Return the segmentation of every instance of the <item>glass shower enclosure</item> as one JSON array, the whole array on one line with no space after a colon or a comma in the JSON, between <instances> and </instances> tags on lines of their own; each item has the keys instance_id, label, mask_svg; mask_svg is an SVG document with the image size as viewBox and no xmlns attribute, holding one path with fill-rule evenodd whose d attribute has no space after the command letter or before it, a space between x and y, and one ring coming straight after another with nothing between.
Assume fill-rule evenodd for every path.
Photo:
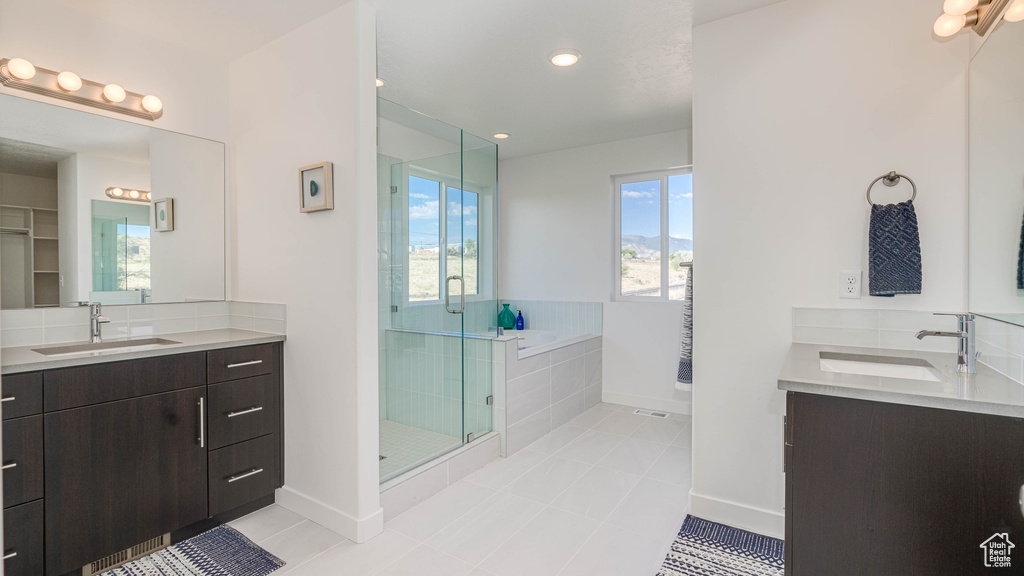
<instances>
[{"instance_id":1,"label":"glass shower enclosure","mask_svg":"<svg viewBox=\"0 0 1024 576\"><path fill-rule=\"evenodd\" d=\"M378 100L378 203L380 398L380 478L386 481L478 438L492 429L492 327L496 325L497 145L382 98Z\"/></svg>"}]
</instances>

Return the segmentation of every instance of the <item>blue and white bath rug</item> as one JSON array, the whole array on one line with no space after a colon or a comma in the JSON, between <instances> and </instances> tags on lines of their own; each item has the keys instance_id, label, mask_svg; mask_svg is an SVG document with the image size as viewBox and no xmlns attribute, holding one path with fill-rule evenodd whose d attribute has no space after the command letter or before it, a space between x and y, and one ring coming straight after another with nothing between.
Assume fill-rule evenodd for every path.
<instances>
[{"instance_id":1,"label":"blue and white bath rug","mask_svg":"<svg viewBox=\"0 0 1024 576\"><path fill-rule=\"evenodd\" d=\"M784 545L783 541L688 515L657 576L784 576Z\"/></svg>"},{"instance_id":2,"label":"blue and white bath rug","mask_svg":"<svg viewBox=\"0 0 1024 576\"><path fill-rule=\"evenodd\" d=\"M265 576L283 566L284 562L257 545L237 531L225 524L211 530L104 573L99 576Z\"/></svg>"}]
</instances>

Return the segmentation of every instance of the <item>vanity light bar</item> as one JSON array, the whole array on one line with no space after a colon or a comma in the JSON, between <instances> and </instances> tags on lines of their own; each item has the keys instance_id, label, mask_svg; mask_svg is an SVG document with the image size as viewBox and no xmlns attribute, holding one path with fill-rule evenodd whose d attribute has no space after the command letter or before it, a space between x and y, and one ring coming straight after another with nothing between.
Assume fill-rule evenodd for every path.
<instances>
[{"instance_id":1,"label":"vanity light bar","mask_svg":"<svg viewBox=\"0 0 1024 576\"><path fill-rule=\"evenodd\" d=\"M102 84L81 78L72 72L58 72L34 66L26 60L19 58L2 58L0 62L0 84L6 86L77 103L153 121L161 117L163 112L163 105L158 97L130 92L115 84Z\"/></svg>"},{"instance_id":2,"label":"vanity light bar","mask_svg":"<svg viewBox=\"0 0 1024 576\"><path fill-rule=\"evenodd\" d=\"M938 18L933 26L933 31L937 37L949 37L958 34L962 29L970 28L983 38L999 19L1004 10L1012 0L945 0L943 7L943 13Z\"/></svg>"},{"instance_id":3,"label":"vanity light bar","mask_svg":"<svg viewBox=\"0 0 1024 576\"><path fill-rule=\"evenodd\" d=\"M151 200L151 193L152 192L128 188L110 187L106 189L106 195L112 199L149 203Z\"/></svg>"}]
</instances>

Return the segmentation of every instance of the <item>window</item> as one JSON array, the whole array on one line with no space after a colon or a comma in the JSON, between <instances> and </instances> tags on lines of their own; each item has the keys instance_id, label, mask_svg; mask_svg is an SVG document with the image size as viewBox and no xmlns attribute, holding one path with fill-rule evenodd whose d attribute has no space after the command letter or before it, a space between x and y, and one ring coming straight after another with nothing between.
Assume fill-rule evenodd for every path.
<instances>
[{"instance_id":1,"label":"window","mask_svg":"<svg viewBox=\"0 0 1024 576\"><path fill-rule=\"evenodd\" d=\"M447 185L443 180L410 175L408 179L408 249L409 253L408 294L409 302L435 302L444 298L445 278L451 275L461 275L465 280L465 294L471 296L479 293L478 271L479 245L478 219L479 193ZM447 207L442 213L441 206Z\"/></svg>"},{"instance_id":2,"label":"window","mask_svg":"<svg viewBox=\"0 0 1024 576\"><path fill-rule=\"evenodd\" d=\"M614 177L616 247L614 276L616 280L616 300L682 300L685 296L685 283L693 262L692 171L689 167L659 172Z\"/></svg>"}]
</instances>

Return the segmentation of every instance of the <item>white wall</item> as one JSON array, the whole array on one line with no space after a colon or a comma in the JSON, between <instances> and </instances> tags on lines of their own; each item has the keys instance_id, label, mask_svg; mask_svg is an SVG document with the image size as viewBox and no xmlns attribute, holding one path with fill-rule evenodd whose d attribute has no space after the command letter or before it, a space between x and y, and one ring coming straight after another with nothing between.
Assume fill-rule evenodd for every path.
<instances>
[{"instance_id":1,"label":"white wall","mask_svg":"<svg viewBox=\"0 0 1024 576\"><path fill-rule=\"evenodd\" d=\"M603 335L603 395L604 401L688 413L690 409L689 394L676 391L674 386L678 363L682 303L611 302L613 272L612 175L686 166L690 163L690 131L679 131L506 160L499 165L499 293L503 299L604 302Z\"/></svg>"},{"instance_id":2,"label":"white wall","mask_svg":"<svg viewBox=\"0 0 1024 576\"><path fill-rule=\"evenodd\" d=\"M59 161L58 166L58 238L63 239L59 241L59 267L61 279L60 298L61 303L77 301L79 289L79 271L78 267L79 253L78 224L79 204L77 196L78 192L78 155L76 154Z\"/></svg>"},{"instance_id":3,"label":"white wall","mask_svg":"<svg viewBox=\"0 0 1024 576\"><path fill-rule=\"evenodd\" d=\"M232 271L234 299L280 302L288 306L288 344L285 348L286 487L277 494L279 502L354 540L362 542L383 530L379 493L378 460L378 404L376 282L376 185L375 18L372 7L362 0L355 0L231 63L231 169L233 217L232 235L237 251ZM299 214L297 182L299 167L321 161L334 162L335 211ZM289 72L268 83L266 69Z\"/></svg>"},{"instance_id":4,"label":"white wall","mask_svg":"<svg viewBox=\"0 0 1024 576\"><path fill-rule=\"evenodd\" d=\"M783 534L784 477L782 471L784 396L775 379L791 341L792 306L963 310L965 306L966 69L967 37L940 44L929 31L940 5L916 0L867 0L863 2L791 0L698 27L694 30L694 197L696 263L694 293L694 446L691 514L778 536ZM838 271L866 268L868 208L864 191L871 180L891 169L914 177L920 191L916 203L924 258L922 295L838 300ZM904 200L905 189L877 187L875 202Z\"/></svg>"}]
</instances>

